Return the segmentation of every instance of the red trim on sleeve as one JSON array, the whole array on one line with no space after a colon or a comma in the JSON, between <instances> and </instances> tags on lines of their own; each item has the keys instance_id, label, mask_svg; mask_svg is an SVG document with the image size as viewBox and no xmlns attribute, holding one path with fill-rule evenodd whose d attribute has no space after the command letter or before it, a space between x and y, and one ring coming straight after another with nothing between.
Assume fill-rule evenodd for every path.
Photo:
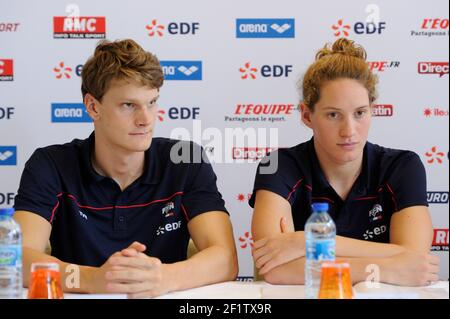
<instances>
[{"instance_id":1,"label":"red trim on sleeve","mask_svg":"<svg viewBox=\"0 0 450 319\"><path fill-rule=\"evenodd\" d=\"M298 181L297 182L294 186L292 190L288 195L287 199L289 202L289 200L291 196L296 190L300 184L302 182L303 178Z\"/></svg>"},{"instance_id":2,"label":"red trim on sleeve","mask_svg":"<svg viewBox=\"0 0 450 319\"><path fill-rule=\"evenodd\" d=\"M397 203L395 199L395 194L392 189L388 183L386 183L387 188L392 195L392 200L394 204L395 208L395 212L398 211L398 207Z\"/></svg>"},{"instance_id":3,"label":"red trim on sleeve","mask_svg":"<svg viewBox=\"0 0 450 319\"><path fill-rule=\"evenodd\" d=\"M57 209L59 206L59 196L60 198L63 194L64 193L60 193L56 195L57 199L57 203L56 204L52 210L52 212L50 220L50 223L51 225L54 218L55 213Z\"/></svg>"}]
</instances>

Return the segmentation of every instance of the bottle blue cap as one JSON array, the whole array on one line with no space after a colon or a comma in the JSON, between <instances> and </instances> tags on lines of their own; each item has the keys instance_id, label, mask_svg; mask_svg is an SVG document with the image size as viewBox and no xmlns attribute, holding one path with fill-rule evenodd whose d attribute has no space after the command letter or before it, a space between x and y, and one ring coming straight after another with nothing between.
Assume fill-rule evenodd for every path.
<instances>
[{"instance_id":1,"label":"bottle blue cap","mask_svg":"<svg viewBox=\"0 0 450 319\"><path fill-rule=\"evenodd\" d=\"M9 216L9 217L13 216L14 212L14 209L12 208L0 208L0 216Z\"/></svg>"},{"instance_id":2,"label":"bottle blue cap","mask_svg":"<svg viewBox=\"0 0 450 319\"><path fill-rule=\"evenodd\" d=\"M329 207L328 203L324 202L316 202L318 203L313 203L312 206L313 211L318 212L324 211L328 211Z\"/></svg>"}]
</instances>

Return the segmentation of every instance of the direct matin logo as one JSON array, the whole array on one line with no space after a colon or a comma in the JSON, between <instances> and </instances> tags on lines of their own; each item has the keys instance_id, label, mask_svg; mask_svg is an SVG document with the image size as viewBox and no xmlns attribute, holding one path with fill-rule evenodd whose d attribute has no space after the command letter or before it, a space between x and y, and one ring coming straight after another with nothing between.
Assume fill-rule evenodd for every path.
<instances>
[{"instance_id":1,"label":"direct matin logo","mask_svg":"<svg viewBox=\"0 0 450 319\"><path fill-rule=\"evenodd\" d=\"M288 19L236 19L236 38L295 38L295 19L290 18Z\"/></svg>"},{"instance_id":2,"label":"direct matin logo","mask_svg":"<svg viewBox=\"0 0 450 319\"><path fill-rule=\"evenodd\" d=\"M54 123L65 123L74 122L78 123L83 122L92 122L92 120L89 116L87 112L83 103L51 103L51 121Z\"/></svg>"},{"instance_id":3,"label":"direct matin logo","mask_svg":"<svg viewBox=\"0 0 450 319\"><path fill-rule=\"evenodd\" d=\"M160 61L163 71L165 80L202 80L202 61Z\"/></svg>"},{"instance_id":4,"label":"direct matin logo","mask_svg":"<svg viewBox=\"0 0 450 319\"><path fill-rule=\"evenodd\" d=\"M17 165L17 146L0 146L0 166L12 166Z\"/></svg>"}]
</instances>

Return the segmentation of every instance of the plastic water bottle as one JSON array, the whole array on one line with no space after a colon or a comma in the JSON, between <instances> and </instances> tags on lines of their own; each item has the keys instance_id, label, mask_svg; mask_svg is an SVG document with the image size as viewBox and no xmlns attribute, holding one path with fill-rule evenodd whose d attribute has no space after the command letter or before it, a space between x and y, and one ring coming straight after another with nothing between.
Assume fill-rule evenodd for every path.
<instances>
[{"instance_id":1,"label":"plastic water bottle","mask_svg":"<svg viewBox=\"0 0 450 319\"><path fill-rule=\"evenodd\" d=\"M312 208L313 212L306 222L305 227L306 249L305 276L305 297L308 299L317 299L320 285L321 275L321 265L322 261L335 261L336 231L336 227L334 222L328 213L328 203L313 203Z\"/></svg>"},{"instance_id":2,"label":"plastic water bottle","mask_svg":"<svg viewBox=\"0 0 450 319\"><path fill-rule=\"evenodd\" d=\"M11 208L0 208L0 299L23 299L22 286L22 237L20 227L13 219L14 210Z\"/></svg>"}]
</instances>

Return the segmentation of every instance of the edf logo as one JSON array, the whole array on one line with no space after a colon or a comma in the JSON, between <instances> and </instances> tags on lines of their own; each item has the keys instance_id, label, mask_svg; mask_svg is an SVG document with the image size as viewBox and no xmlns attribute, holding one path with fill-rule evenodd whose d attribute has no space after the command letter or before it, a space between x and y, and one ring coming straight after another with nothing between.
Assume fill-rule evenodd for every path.
<instances>
[{"instance_id":1,"label":"edf logo","mask_svg":"<svg viewBox=\"0 0 450 319\"><path fill-rule=\"evenodd\" d=\"M146 29L148 30L148 35L151 37L163 37L165 32L166 32L172 35L186 35L190 34L195 35L199 30L200 24L197 22L171 22L167 24L167 27L163 24L158 23L157 19L153 19L150 24L146 25Z\"/></svg>"},{"instance_id":2,"label":"edf logo","mask_svg":"<svg viewBox=\"0 0 450 319\"><path fill-rule=\"evenodd\" d=\"M17 165L17 147L15 146L0 146L0 166L5 166L9 165L14 166L12 165Z\"/></svg>"},{"instance_id":3,"label":"edf logo","mask_svg":"<svg viewBox=\"0 0 450 319\"><path fill-rule=\"evenodd\" d=\"M295 19L236 19L236 37L239 38L295 38Z\"/></svg>"},{"instance_id":4,"label":"edf logo","mask_svg":"<svg viewBox=\"0 0 450 319\"><path fill-rule=\"evenodd\" d=\"M180 120L192 119L194 120L198 118L200 114L200 108L198 107L191 107L193 108L185 107L172 107L168 109L167 114L165 110L160 109L158 112L158 118L160 122L163 122L166 114L171 120L175 120L182 119Z\"/></svg>"},{"instance_id":5,"label":"edf logo","mask_svg":"<svg viewBox=\"0 0 450 319\"><path fill-rule=\"evenodd\" d=\"M160 61L163 71L165 80L202 80L202 61Z\"/></svg>"},{"instance_id":6,"label":"edf logo","mask_svg":"<svg viewBox=\"0 0 450 319\"><path fill-rule=\"evenodd\" d=\"M370 35L373 34L381 34L386 28L386 22L357 22L352 26L346 23L341 19L337 21L337 23L332 25L332 29L336 37L348 37L350 33L348 32L353 28L354 33L359 35L366 34Z\"/></svg>"},{"instance_id":7,"label":"edf logo","mask_svg":"<svg viewBox=\"0 0 450 319\"><path fill-rule=\"evenodd\" d=\"M284 77L288 77L293 70L293 65L264 65L259 69L256 67L252 66L250 62L246 62L243 67L239 68L240 75L242 80L251 79L256 79L258 74L265 78L272 77L277 78Z\"/></svg>"},{"instance_id":8,"label":"edf logo","mask_svg":"<svg viewBox=\"0 0 450 319\"><path fill-rule=\"evenodd\" d=\"M53 123L84 122L92 122L92 120L88 114L83 103L51 103L51 120Z\"/></svg>"},{"instance_id":9,"label":"edf logo","mask_svg":"<svg viewBox=\"0 0 450 319\"><path fill-rule=\"evenodd\" d=\"M0 120L4 119L8 120L12 118L12 116L14 113L14 108L12 107L0 107Z\"/></svg>"}]
</instances>

